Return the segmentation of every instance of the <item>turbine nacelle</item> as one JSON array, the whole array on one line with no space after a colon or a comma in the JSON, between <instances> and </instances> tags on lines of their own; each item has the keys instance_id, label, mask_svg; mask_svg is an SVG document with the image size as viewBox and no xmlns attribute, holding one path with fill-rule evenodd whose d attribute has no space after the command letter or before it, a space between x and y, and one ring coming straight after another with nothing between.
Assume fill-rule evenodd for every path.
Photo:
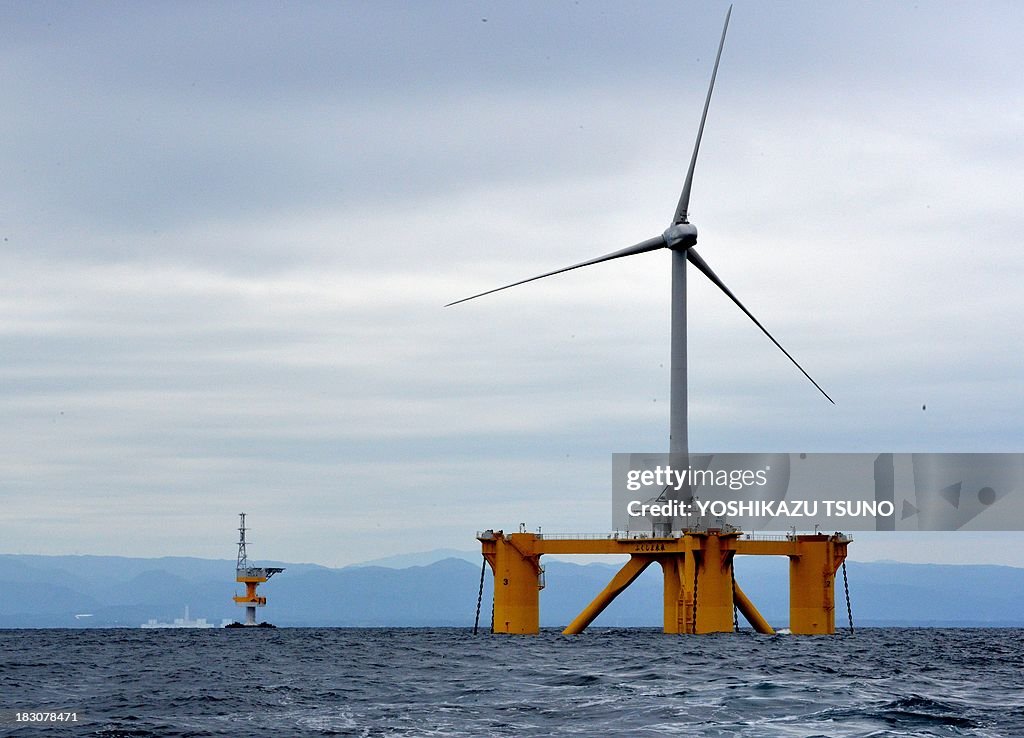
<instances>
[{"instance_id":1,"label":"turbine nacelle","mask_svg":"<svg viewBox=\"0 0 1024 738\"><path fill-rule=\"evenodd\" d=\"M663 232L662 237L667 248L679 251L685 251L695 245L697 241L697 230L695 226L689 223L675 223Z\"/></svg>"}]
</instances>

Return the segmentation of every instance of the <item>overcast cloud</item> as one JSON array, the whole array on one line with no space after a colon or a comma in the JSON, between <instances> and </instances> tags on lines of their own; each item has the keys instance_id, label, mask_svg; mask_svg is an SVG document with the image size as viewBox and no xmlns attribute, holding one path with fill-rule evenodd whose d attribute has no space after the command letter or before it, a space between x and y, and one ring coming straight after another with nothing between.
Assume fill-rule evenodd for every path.
<instances>
[{"instance_id":1,"label":"overcast cloud","mask_svg":"<svg viewBox=\"0 0 1024 738\"><path fill-rule=\"evenodd\" d=\"M449 309L448 301L649 239L667 227L679 193L727 4L709 3L124 3L90 4L0 3L0 239L0 550L13 553L232 556L237 512L249 512L255 557L337 564L440 546L473 549L475 530L526 524L553 532L604 532L610 523L610 453L667 448L669 256L660 251L577 271ZM704 258L837 401L831 407L731 303L695 271L690 281L690 444L704 451L1022 451L1024 152L1024 10L1016 3L736 3L690 202ZM1002 536L1003 549L949 550L936 536L860 537L853 558L1024 563L1020 536Z\"/></svg>"}]
</instances>

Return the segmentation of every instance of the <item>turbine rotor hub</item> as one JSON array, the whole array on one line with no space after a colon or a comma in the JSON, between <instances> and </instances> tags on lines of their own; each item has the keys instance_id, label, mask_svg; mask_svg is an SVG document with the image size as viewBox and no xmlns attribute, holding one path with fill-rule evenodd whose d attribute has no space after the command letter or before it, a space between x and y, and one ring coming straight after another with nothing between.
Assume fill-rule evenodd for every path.
<instances>
[{"instance_id":1,"label":"turbine rotor hub","mask_svg":"<svg viewBox=\"0 0 1024 738\"><path fill-rule=\"evenodd\" d=\"M662 235L669 249L685 251L696 244L697 240L697 230L695 226L687 222L674 224L664 231Z\"/></svg>"}]
</instances>

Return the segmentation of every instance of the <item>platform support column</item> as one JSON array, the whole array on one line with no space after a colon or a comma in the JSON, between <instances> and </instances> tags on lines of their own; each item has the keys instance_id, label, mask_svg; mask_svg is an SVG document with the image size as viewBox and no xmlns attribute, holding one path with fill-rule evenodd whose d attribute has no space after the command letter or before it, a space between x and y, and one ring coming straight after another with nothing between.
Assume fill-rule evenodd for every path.
<instances>
[{"instance_id":1,"label":"platform support column","mask_svg":"<svg viewBox=\"0 0 1024 738\"><path fill-rule=\"evenodd\" d=\"M485 557L490 564L494 574L494 633L537 634L539 629L540 554L534 553L535 535L527 533L518 533L505 536L499 530L490 541L482 539Z\"/></svg>"},{"instance_id":2,"label":"platform support column","mask_svg":"<svg viewBox=\"0 0 1024 738\"><path fill-rule=\"evenodd\" d=\"M836 571L846 556L846 543L824 535L797 535L797 553L790 556L790 629L793 634L831 634L835 633L834 577Z\"/></svg>"},{"instance_id":3,"label":"platform support column","mask_svg":"<svg viewBox=\"0 0 1024 738\"><path fill-rule=\"evenodd\" d=\"M259 599L257 595L257 583L252 581L246 581L246 601L256 603ZM246 620L245 624L251 626L256 625L256 604L246 605Z\"/></svg>"},{"instance_id":4,"label":"platform support column","mask_svg":"<svg viewBox=\"0 0 1024 738\"><path fill-rule=\"evenodd\" d=\"M720 535L716 532L684 535L683 539L686 551L658 557L663 569L664 632L677 634L731 632L733 628L732 560L734 553L731 543L735 538L732 534Z\"/></svg>"},{"instance_id":5,"label":"platform support column","mask_svg":"<svg viewBox=\"0 0 1024 738\"><path fill-rule=\"evenodd\" d=\"M697 633L730 632L734 631L733 609L732 564L734 553L728 545L731 538L713 532L706 535L697 537L701 544L701 549L697 563L698 570L696 595L697 601Z\"/></svg>"},{"instance_id":6,"label":"platform support column","mask_svg":"<svg viewBox=\"0 0 1024 738\"><path fill-rule=\"evenodd\" d=\"M664 632L668 634L680 634L692 632L693 612L693 594L692 590L693 574L693 554L679 553L673 555L661 556L658 560L663 570L663 582Z\"/></svg>"}]
</instances>

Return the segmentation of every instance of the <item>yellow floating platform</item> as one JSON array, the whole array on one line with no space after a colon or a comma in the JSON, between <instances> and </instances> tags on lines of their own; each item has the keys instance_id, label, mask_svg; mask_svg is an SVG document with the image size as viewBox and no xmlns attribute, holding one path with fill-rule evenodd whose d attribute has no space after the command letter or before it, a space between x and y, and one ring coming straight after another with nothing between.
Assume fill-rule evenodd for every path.
<instances>
[{"instance_id":1,"label":"yellow floating platform","mask_svg":"<svg viewBox=\"0 0 1024 738\"><path fill-rule=\"evenodd\" d=\"M733 611L734 605L759 633L774 632L734 580L733 563L735 555L773 555L790 557L790 631L794 634L831 634L835 632L834 577L845 559L851 538L841 533L832 534L757 536L736 530L711 528L666 538L638 537L564 537L521 532L506 535L501 531L488 530L478 534L483 554L494 574L494 633L531 634L539 633L539 592L543 585L542 554L627 554L631 557L600 594L564 629L565 634L579 634L627 587L652 563L660 563L664 577L664 632L697 634L734 631Z\"/></svg>"}]
</instances>

